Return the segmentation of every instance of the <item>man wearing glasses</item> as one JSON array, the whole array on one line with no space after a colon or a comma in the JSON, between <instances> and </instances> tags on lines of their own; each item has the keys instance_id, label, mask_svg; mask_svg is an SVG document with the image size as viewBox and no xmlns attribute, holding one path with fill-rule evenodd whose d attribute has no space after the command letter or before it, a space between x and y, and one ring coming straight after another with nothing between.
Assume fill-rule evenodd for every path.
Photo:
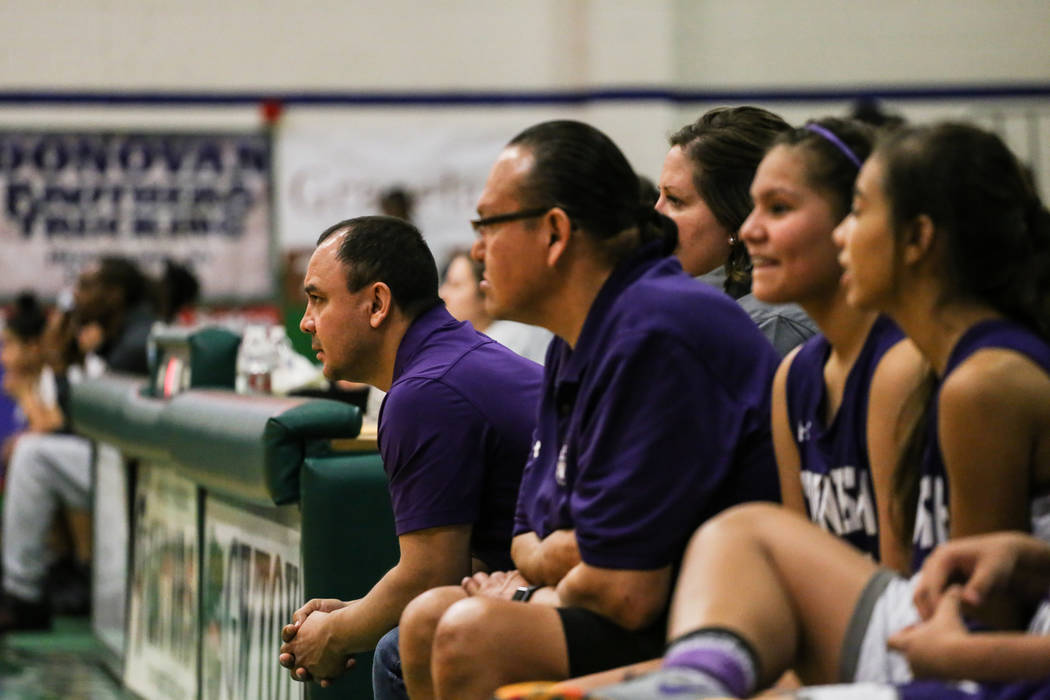
<instances>
[{"instance_id":1,"label":"man wearing glasses","mask_svg":"<svg viewBox=\"0 0 1050 700\"><path fill-rule=\"evenodd\" d=\"M388 392L380 413L378 443L388 480L401 554L399 562L359 601L311 600L294 614L292 623L283 628L279 661L299 680L317 680L324 685L347 669L352 654L373 649L382 636L395 629L404 606L415 596L434 586L453 584L477 571L506 569L511 565L509 546L517 493L535 419L541 378L541 366L519 356L450 316L439 297L436 264L419 231L400 218L372 216L342 221L322 233L303 282L309 302L299 327L310 336L326 378L365 382Z\"/></svg>"}]
</instances>

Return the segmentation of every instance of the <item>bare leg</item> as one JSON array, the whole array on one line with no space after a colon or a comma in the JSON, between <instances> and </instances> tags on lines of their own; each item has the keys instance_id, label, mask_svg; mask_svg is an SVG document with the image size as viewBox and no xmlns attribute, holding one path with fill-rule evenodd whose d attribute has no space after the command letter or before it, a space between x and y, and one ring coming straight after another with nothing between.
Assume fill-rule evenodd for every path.
<instances>
[{"instance_id":1,"label":"bare leg","mask_svg":"<svg viewBox=\"0 0 1050 700\"><path fill-rule=\"evenodd\" d=\"M431 671L439 700L488 700L497 688L505 684L529 680L560 680L569 676L568 652L561 620L555 608L539 604L530 604L491 598L473 597L455 603L440 620L434 640Z\"/></svg>"},{"instance_id":2,"label":"bare leg","mask_svg":"<svg viewBox=\"0 0 1050 700\"><path fill-rule=\"evenodd\" d=\"M673 639L702 627L725 627L733 630L753 645L761 664L760 688L773 683L788 668L795 668L807 684L837 682L842 640L861 591L878 568L866 556L798 515L774 505L754 504L734 508L706 523L693 538L687 550L672 603L669 637Z\"/></svg>"},{"instance_id":3,"label":"bare leg","mask_svg":"<svg viewBox=\"0 0 1050 700\"><path fill-rule=\"evenodd\" d=\"M431 700L435 695L431 671L431 658L434 636L440 619L450 606L466 597L464 590L458 586L447 586L429 590L413 599L406 607L400 619L399 646L403 677L408 695L414 700Z\"/></svg>"}]
</instances>

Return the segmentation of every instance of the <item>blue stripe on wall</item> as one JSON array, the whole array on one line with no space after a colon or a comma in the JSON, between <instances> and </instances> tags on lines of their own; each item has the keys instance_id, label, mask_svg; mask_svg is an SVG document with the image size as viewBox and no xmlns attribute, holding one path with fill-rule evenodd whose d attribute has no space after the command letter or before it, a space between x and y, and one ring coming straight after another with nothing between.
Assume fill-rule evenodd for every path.
<instances>
[{"instance_id":1,"label":"blue stripe on wall","mask_svg":"<svg viewBox=\"0 0 1050 700\"><path fill-rule=\"evenodd\" d=\"M55 104L199 106L247 105L273 99L286 105L345 106L460 106L567 105L598 102L636 102L643 101L692 102L790 102L851 100L862 97L898 100L983 99L1050 97L1050 84L895 86L856 86L852 87L716 90L639 87L618 87L571 90L502 91L490 90L330 92L322 91L257 92L247 91L212 92L202 91L135 91L15 90L0 91L0 105Z\"/></svg>"}]
</instances>

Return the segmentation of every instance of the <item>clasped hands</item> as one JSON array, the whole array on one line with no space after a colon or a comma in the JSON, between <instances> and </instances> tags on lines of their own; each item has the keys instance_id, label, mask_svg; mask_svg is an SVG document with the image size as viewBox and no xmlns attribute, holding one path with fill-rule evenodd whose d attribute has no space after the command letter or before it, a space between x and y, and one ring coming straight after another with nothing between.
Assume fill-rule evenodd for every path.
<instances>
[{"instance_id":1,"label":"clasped hands","mask_svg":"<svg viewBox=\"0 0 1050 700\"><path fill-rule=\"evenodd\" d=\"M294 680L306 682L317 681L324 687L328 687L334 679L355 665L353 657L338 653L333 642L330 617L332 613L345 607L350 603L335 599L312 599L294 613L292 622L281 629L282 643L278 660L281 666L289 669ZM468 596L476 596L511 599L516 589L530 584L517 570L508 572L477 573L462 580L461 586Z\"/></svg>"},{"instance_id":2,"label":"clasped hands","mask_svg":"<svg viewBox=\"0 0 1050 700\"><path fill-rule=\"evenodd\" d=\"M490 573L480 572L464 578L461 582L461 586L468 596L489 597L510 600L518 587L531 585L516 569L508 572L498 571Z\"/></svg>"},{"instance_id":3,"label":"clasped hands","mask_svg":"<svg viewBox=\"0 0 1050 700\"><path fill-rule=\"evenodd\" d=\"M281 629L282 643L278 660L281 666L290 669L293 680L305 682L315 680L323 687L328 687L334 678L353 667L356 663L353 657L339 653L332 642L332 633L330 627L330 614L345 607L350 603L335 599L312 599L294 613L292 622Z\"/></svg>"},{"instance_id":4,"label":"clasped hands","mask_svg":"<svg viewBox=\"0 0 1050 700\"><path fill-rule=\"evenodd\" d=\"M945 677L941 667L945 659L951 656L951 647L970 634L964 620L964 613L977 608L986 602L992 594L1018 588L1025 583L1017 581L1018 561L1025 549L1030 547L1030 538L1016 533L996 533L957 540L941 545L927 558L917 580L913 599L921 621L897 632L887 640L888 647L904 654L916 677Z\"/></svg>"}]
</instances>

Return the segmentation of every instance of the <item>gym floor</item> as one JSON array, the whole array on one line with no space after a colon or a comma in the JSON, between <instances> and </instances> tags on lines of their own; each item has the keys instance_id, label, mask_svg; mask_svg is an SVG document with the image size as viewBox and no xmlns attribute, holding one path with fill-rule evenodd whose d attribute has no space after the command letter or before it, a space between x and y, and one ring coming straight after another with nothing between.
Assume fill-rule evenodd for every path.
<instances>
[{"instance_id":1,"label":"gym floor","mask_svg":"<svg viewBox=\"0 0 1050 700\"><path fill-rule=\"evenodd\" d=\"M123 689L101 663L102 648L91 632L89 617L60 617L55 619L54 627L51 632L9 634L0 639L0 696L6 700L47 699L132 700L135 695Z\"/></svg>"}]
</instances>

